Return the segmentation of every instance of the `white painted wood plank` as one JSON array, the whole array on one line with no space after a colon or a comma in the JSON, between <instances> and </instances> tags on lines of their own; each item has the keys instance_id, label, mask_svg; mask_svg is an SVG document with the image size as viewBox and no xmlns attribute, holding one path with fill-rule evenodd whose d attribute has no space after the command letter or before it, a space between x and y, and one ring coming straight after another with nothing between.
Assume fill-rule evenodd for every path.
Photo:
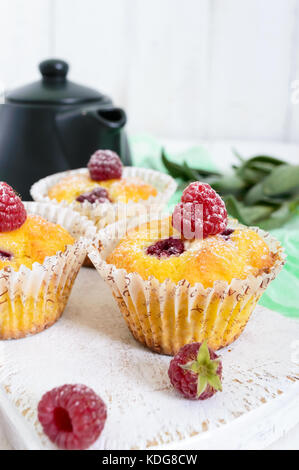
<instances>
[{"instance_id":1,"label":"white painted wood plank","mask_svg":"<svg viewBox=\"0 0 299 470\"><path fill-rule=\"evenodd\" d=\"M4 431L4 427L1 422L0 429L0 450L12 450L12 447L6 437L6 435Z\"/></svg>"},{"instance_id":2,"label":"white painted wood plank","mask_svg":"<svg viewBox=\"0 0 299 470\"><path fill-rule=\"evenodd\" d=\"M228 0L224 1L216 0L213 3L211 39L212 43L211 54L212 58L211 71L211 101L209 113L209 137L271 139L284 139L286 131L285 127L290 96L289 87L289 76L291 60L291 46L294 27L294 15L296 0L254 0L248 1Z\"/></svg>"},{"instance_id":3,"label":"white painted wood plank","mask_svg":"<svg viewBox=\"0 0 299 470\"><path fill-rule=\"evenodd\" d=\"M127 45L127 34L126 13L128 6L128 2L123 0L69 0L55 1L54 12L55 32L54 45L55 55L66 59L71 65L70 78L98 89L112 96L118 105L126 105L126 92L127 58L128 54Z\"/></svg>"},{"instance_id":4,"label":"white painted wood plank","mask_svg":"<svg viewBox=\"0 0 299 470\"><path fill-rule=\"evenodd\" d=\"M83 383L90 386L101 395L108 407L108 418L102 435L92 449L124 449L154 447L190 449L215 448L262 448L269 445L298 423L298 407L299 367L292 355L294 342L299 335L299 323L258 306L241 337L227 349L221 351L223 362L223 392L204 402L198 403L182 399L171 387L167 374L170 358L153 353L134 340L118 310L112 295L95 270L83 268L80 272L64 315L54 326L40 334L16 342L3 342L4 363L6 367L0 369L1 390L5 394L0 393L0 408L6 410L9 425L14 430L15 446L19 448L55 448L43 434L37 419L37 405L43 392L64 383ZM89 292L88 296L81 293Z\"/></svg>"},{"instance_id":5,"label":"white painted wood plank","mask_svg":"<svg viewBox=\"0 0 299 470\"><path fill-rule=\"evenodd\" d=\"M290 102L289 119L289 123L288 130L287 139L295 142L299 142L299 2L297 2L295 12L295 27L292 40L293 41L292 46L293 62L292 64L290 77L291 81L291 87L289 91L291 96Z\"/></svg>"},{"instance_id":6,"label":"white painted wood plank","mask_svg":"<svg viewBox=\"0 0 299 470\"><path fill-rule=\"evenodd\" d=\"M33 80L39 78L38 63L50 54L50 0L1 0L0 6L0 81L8 88L12 88Z\"/></svg>"},{"instance_id":7,"label":"white painted wood plank","mask_svg":"<svg viewBox=\"0 0 299 470\"><path fill-rule=\"evenodd\" d=\"M71 62L71 78L103 90L114 97L116 103L126 108L129 116L129 127L132 132L148 132L160 136L190 139L223 137L230 138L268 139L299 141L299 105L290 104L291 81L299 78L299 23L298 4L296 0L228 0L224 1L196 0L153 0L149 2L137 0L26 0L0 0L0 81L10 88L38 78L37 62L50 55L61 56Z\"/></svg>"},{"instance_id":8,"label":"white painted wood plank","mask_svg":"<svg viewBox=\"0 0 299 470\"><path fill-rule=\"evenodd\" d=\"M137 0L135 21L133 26L135 39L131 46L132 51L129 82L129 108L131 116L131 129L135 131L147 130L158 136L165 135L180 138L205 134L205 115L206 99L208 95L206 69L208 60L207 53L207 43L209 19L209 2L202 0L189 0L185 2L178 0L153 0L149 2L141 2Z\"/></svg>"},{"instance_id":9,"label":"white painted wood plank","mask_svg":"<svg viewBox=\"0 0 299 470\"><path fill-rule=\"evenodd\" d=\"M135 131L147 131L160 135L164 134L186 136L194 135L203 130L205 123L203 105L206 95L204 70L206 59L206 48L208 4L207 0L189 0L187 4L177 0L142 2L134 0L88 0L84 2L69 0L55 3L56 34L55 39L55 53L68 59L72 66L72 77L99 88L113 96L118 104L125 106L128 112L130 128Z\"/></svg>"}]
</instances>

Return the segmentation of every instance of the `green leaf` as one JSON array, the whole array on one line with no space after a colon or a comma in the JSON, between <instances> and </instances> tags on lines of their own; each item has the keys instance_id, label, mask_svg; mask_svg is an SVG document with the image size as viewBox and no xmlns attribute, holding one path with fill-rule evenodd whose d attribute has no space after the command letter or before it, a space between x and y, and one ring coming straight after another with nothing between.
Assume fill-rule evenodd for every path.
<instances>
[{"instance_id":1,"label":"green leaf","mask_svg":"<svg viewBox=\"0 0 299 470\"><path fill-rule=\"evenodd\" d=\"M273 157L265 156L259 155L261 156L257 156L247 159L249 160L243 161L244 162L235 172L242 178L250 184L255 184L259 182L266 176L275 168L280 165L285 164L285 162L277 159Z\"/></svg>"},{"instance_id":2,"label":"green leaf","mask_svg":"<svg viewBox=\"0 0 299 470\"><path fill-rule=\"evenodd\" d=\"M276 229L280 227L292 218L296 212L297 207L299 207L299 199L294 200L283 204L275 211L273 211L270 217L266 219L259 221L259 227L265 230L271 230Z\"/></svg>"},{"instance_id":3,"label":"green leaf","mask_svg":"<svg viewBox=\"0 0 299 470\"><path fill-rule=\"evenodd\" d=\"M242 158L236 151L234 153L237 157L244 164L241 166L247 167L251 167L256 165L257 164L264 164L268 166L266 167L271 167L273 168L277 166L287 164L287 162L278 158L265 155L257 155L247 159Z\"/></svg>"},{"instance_id":4,"label":"green leaf","mask_svg":"<svg viewBox=\"0 0 299 470\"><path fill-rule=\"evenodd\" d=\"M269 204L261 204L250 206L246 206L241 202L230 196L225 200L228 213L233 217L237 218L242 224L247 225L259 225L258 222L270 216L277 206Z\"/></svg>"},{"instance_id":5,"label":"green leaf","mask_svg":"<svg viewBox=\"0 0 299 470\"><path fill-rule=\"evenodd\" d=\"M220 359L212 360L210 358L210 354L208 346L206 341L204 341L198 351L196 360L189 362L185 364L180 364L181 368L190 372L198 376L197 396L199 397L205 390L209 382L216 390L222 390L221 381L217 374L218 366L219 368Z\"/></svg>"},{"instance_id":6,"label":"green leaf","mask_svg":"<svg viewBox=\"0 0 299 470\"><path fill-rule=\"evenodd\" d=\"M246 189L247 185L242 178L232 174L233 175L224 176L220 178L213 178L209 179L209 183L215 191L217 191L220 195L229 194L239 194Z\"/></svg>"},{"instance_id":7,"label":"green leaf","mask_svg":"<svg viewBox=\"0 0 299 470\"><path fill-rule=\"evenodd\" d=\"M192 181L197 181L199 179L199 175L197 171L189 167L187 163L184 160L182 167L183 170L188 178Z\"/></svg>"},{"instance_id":8,"label":"green leaf","mask_svg":"<svg viewBox=\"0 0 299 470\"><path fill-rule=\"evenodd\" d=\"M259 170L254 169L254 168L247 167L245 168L239 168L237 172L237 173L248 185L255 184L259 182L265 177L265 173Z\"/></svg>"},{"instance_id":9,"label":"green leaf","mask_svg":"<svg viewBox=\"0 0 299 470\"><path fill-rule=\"evenodd\" d=\"M208 342L204 341L198 351L197 358L197 362L200 364L204 364L209 362L210 360L210 355L207 343Z\"/></svg>"},{"instance_id":10,"label":"green leaf","mask_svg":"<svg viewBox=\"0 0 299 470\"><path fill-rule=\"evenodd\" d=\"M245 220L242 215L241 208L240 204L238 202L235 198L235 197L231 195L223 199L224 200L226 205L227 212L234 218L238 219L241 224L247 225L246 221Z\"/></svg>"},{"instance_id":11,"label":"green leaf","mask_svg":"<svg viewBox=\"0 0 299 470\"><path fill-rule=\"evenodd\" d=\"M202 376L200 375L198 376L197 393L198 398L205 390L208 384L208 380L206 376Z\"/></svg>"},{"instance_id":12,"label":"green leaf","mask_svg":"<svg viewBox=\"0 0 299 470\"><path fill-rule=\"evenodd\" d=\"M235 148L232 148L232 153L237 157L240 162L244 162L245 160L239 153Z\"/></svg>"},{"instance_id":13,"label":"green leaf","mask_svg":"<svg viewBox=\"0 0 299 470\"><path fill-rule=\"evenodd\" d=\"M191 361L185 364L181 364L180 367L185 370L187 370L193 372L197 374L199 374L200 370L200 366L196 360L195 361Z\"/></svg>"},{"instance_id":14,"label":"green leaf","mask_svg":"<svg viewBox=\"0 0 299 470\"><path fill-rule=\"evenodd\" d=\"M275 167L272 163L262 162L255 161L257 162L252 161L250 165L250 168L256 170L265 175L269 174Z\"/></svg>"},{"instance_id":15,"label":"green leaf","mask_svg":"<svg viewBox=\"0 0 299 470\"><path fill-rule=\"evenodd\" d=\"M190 179L186 175L182 167L183 166L170 161L167 157L164 151L164 149L162 149L162 156L161 156L163 164L168 171L171 176L175 178L180 178L178 177L185 179Z\"/></svg>"},{"instance_id":16,"label":"green leaf","mask_svg":"<svg viewBox=\"0 0 299 470\"><path fill-rule=\"evenodd\" d=\"M270 196L274 196L286 193L290 193L293 189L299 188L299 165L281 165L273 170L271 174L264 180L263 187L263 191L265 195Z\"/></svg>"},{"instance_id":17,"label":"green leaf","mask_svg":"<svg viewBox=\"0 0 299 470\"><path fill-rule=\"evenodd\" d=\"M274 209L274 208L271 204L265 205L260 204L258 205L248 206L242 205L242 207L239 203L239 205L243 219L246 221L246 225L252 225L257 224L260 220L268 218L272 213Z\"/></svg>"},{"instance_id":18,"label":"green leaf","mask_svg":"<svg viewBox=\"0 0 299 470\"><path fill-rule=\"evenodd\" d=\"M252 162L260 162L272 164L272 165L277 166L284 164L286 164L286 161L282 160L272 156L264 155L258 155L248 159Z\"/></svg>"},{"instance_id":19,"label":"green leaf","mask_svg":"<svg viewBox=\"0 0 299 470\"><path fill-rule=\"evenodd\" d=\"M252 205L258 202L263 201L264 195L263 186L263 182L260 182L251 187L251 188L246 194L244 198L244 203L248 205Z\"/></svg>"},{"instance_id":20,"label":"green leaf","mask_svg":"<svg viewBox=\"0 0 299 470\"><path fill-rule=\"evenodd\" d=\"M290 165L278 158L266 155L257 155L247 159L241 156L236 150L232 149L240 163L233 166L232 174L222 175L216 172L189 166L186 161L180 164L171 161L167 156L164 150L162 150L162 162L170 174L175 178L179 179L179 190L183 191L190 182L198 180L208 183L222 196L226 204L228 213L245 225L257 225L267 230L279 227L289 220L298 206L299 180L299 165Z\"/></svg>"},{"instance_id":21,"label":"green leaf","mask_svg":"<svg viewBox=\"0 0 299 470\"><path fill-rule=\"evenodd\" d=\"M195 168L191 168L185 161L181 164L176 163L171 161L166 155L166 154L163 148L161 156L163 164L170 174L172 176L175 178L181 178L185 180L191 180L195 181L209 176L221 176L219 172L206 170L206 169Z\"/></svg>"},{"instance_id":22,"label":"green leaf","mask_svg":"<svg viewBox=\"0 0 299 470\"><path fill-rule=\"evenodd\" d=\"M222 384L220 379L218 375L214 375L212 376L207 378L209 385L211 385L214 389L218 391L222 391Z\"/></svg>"}]
</instances>

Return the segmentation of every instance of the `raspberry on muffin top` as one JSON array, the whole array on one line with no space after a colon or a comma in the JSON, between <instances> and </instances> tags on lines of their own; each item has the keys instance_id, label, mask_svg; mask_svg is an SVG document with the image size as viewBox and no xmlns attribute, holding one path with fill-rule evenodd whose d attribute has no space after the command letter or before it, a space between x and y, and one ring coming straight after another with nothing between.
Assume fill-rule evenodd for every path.
<instances>
[{"instance_id":1,"label":"raspberry on muffin top","mask_svg":"<svg viewBox=\"0 0 299 470\"><path fill-rule=\"evenodd\" d=\"M76 201L80 203L87 201L94 205L94 203L121 202L125 203L132 202L137 202L140 200L146 200L151 196L157 196L157 190L152 185L145 183L141 178L129 178L123 176L123 166L117 154L109 150L97 150L91 157L88 164L88 172L69 175L63 178L48 191L48 198L54 199L58 202L65 201L69 203Z\"/></svg>"},{"instance_id":2,"label":"raspberry on muffin top","mask_svg":"<svg viewBox=\"0 0 299 470\"><path fill-rule=\"evenodd\" d=\"M20 198L10 186L5 182L0 182L0 232L8 232L17 229L23 225L25 221L27 216L25 208Z\"/></svg>"},{"instance_id":3,"label":"raspberry on muffin top","mask_svg":"<svg viewBox=\"0 0 299 470\"><path fill-rule=\"evenodd\" d=\"M215 235L224 231L227 225L227 213L224 201L221 198L211 187L209 184L198 182L193 182L184 191L181 198L181 202L175 207L172 219L172 223L175 228L184 235L184 238L188 239L206 237L210 235Z\"/></svg>"},{"instance_id":4,"label":"raspberry on muffin top","mask_svg":"<svg viewBox=\"0 0 299 470\"><path fill-rule=\"evenodd\" d=\"M50 222L37 215L27 214L24 206L21 200L10 186L4 182L0 182L0 270L7 266L11 266L14 270L18 270L22 264L31 269L34 262L42 263L47 256L53 256L59 251L64 251L67 245L73 244L75 240L64 228L59 225Z\"/></svg>"},{"instance_id":5,"label":"raspberry on muffin top","mask_svg":"<svg viewBox=\"0 0 299 470\"><path fill-rule=\"evenodd\" d=\"M118 245L107 258L107 263L113 264L120 269L124 269L128 272L137 272L145 280L152 276L163 282L168 278L176 283L183 279L188 281L192 286L200 282L204 288L212 287L215 281L222 280L230 283L233 278L244 279L251 274L255 276L262 271L270 268L274 262L273 257L266 242L253 230L243 228L235 229L229 238L220 234L200 240L183 241L184 251L177 254L158 256L150 253L149 247L160 241L162 233L166 233L166 229L170 226L170 237L181 237L170 225L171 218L167 217L160 221L161 229L155 238L149 239L147 235L155 229L155 221L144 224L138 228L128 232L126 237Z\"/></svg>"},{"instance_id":6,"label":"raspberry on muffin top","mask_svg":"<svg viewBox=\"0 0 299 470\"><path fill-rule=\"evenodd\" d=\"M176 209L172 217L165 217L161 220L154 220L128 232L126 236L109 255L106 261L128 272L137 272L145 280L152 276L162 282L169 279L176 283L183 279L193 285L200 282L204 288L212 287L215 281L220 280L230 282L235 278L244 279L251 274L256 276L270 268L275 262L266 242L254 230L240 227L235 229L227 228L227 214L224 203L214 190L200 183L193 183L184 191L182 199L188 202L179 204L179 218ZM187 218L188 236L185 236L185 220L180 219L181 209L184 204L188 205L189 220ZM201 216L198 221L194 217L196 211L192 209L199 203L202 205ZM201 228L201 237L196 237L197 233L194 229L197 222Z\"/></svg>"},{"instance_id":7,"label":"raspberry on muffin top","mask_svg":"<svg viewBox=\"0 0 299 470\"><path fill-rule=\"evenodd\" d=\"M118 155L114 152L110 150L97 150L91 157L88 164L89 173L92 180L99 181L103 181L111 179L120 179L122 176L122 172L123 168L122 163Z\"/></svg>"}]
</instances>

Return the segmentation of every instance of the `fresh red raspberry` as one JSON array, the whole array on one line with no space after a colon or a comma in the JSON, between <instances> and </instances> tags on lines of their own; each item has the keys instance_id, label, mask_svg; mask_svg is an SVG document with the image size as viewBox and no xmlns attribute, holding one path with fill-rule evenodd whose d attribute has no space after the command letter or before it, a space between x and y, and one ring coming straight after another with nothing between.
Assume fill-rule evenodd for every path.
<instances>
[{"instance_id":1,"label":"fresh red raspberry","mask_svg":"<svg viewBox=\"0 0 299 470\"><path fill-rule=\"evenodd\" d=\"M38 406L38 417L45 433L59 448L71 450L81 449L85 449L92 445L97 439L102 431L107 417L106 406L102 400L92 389L80 384L74 385L65 385L55 388L43 395Z\"/></svg>"},{"instance_id":2,"label":"fresh red raspberry","mask_svg":"<svg viewBox=\"0 0 299 470\"><path fill-rule=\"evenodd\" d=\"M122 171L123 167L122 163L118 155L114 152L110 150L97 150L91 157L88 164L88 167L91 179L98 181L102 181L112 179L120 179L122 175Z\"/></svg>"},{"instance_id":3,"label":"fresh red raspberry","mask_svg":"<svg viewBox=\"0 0 299 470\"><path fill-rule=\"evenodd\" d=\"M183 233L184 237L189 239L194 238L201 238L201 231L203 239L210 235L215 235L224 231L227 225L227 213L224 201L220 197L207 183L195 182L189 185L184 191L180 203L176 206L173 214L172 223L175 229Z\"/></svg>"},{"instance_id":4,"label":"fresh red raspberry","mask_svg":"<svg viewBox=\"0 0 299 470\"><path fill-rule=\"evenodd\" d=\"M191 399L204 400L213 396L218 390L222 391L222 386L221 382L222 376L222 365L221 361L214 351L209 349L206 342L200 343L193 343L183 346L180 350L174 357L170 363L168 374L171 382L175 389L179 391L185 398Z\"/></svg>"},{"instance_id":5,"label":"fresh red raspberry","mask_svg":"<svg viewBox=\"0 0 299 470\"><path fill-rule=\"evenodd\" d=\"M19 196L14 192L13 188L4 182L0 182L0 232L7 232L18 229L23 225L26 220L27 216L25 208Z\"/></svg>"},{"instance_id":6,"label":"fresh red raspberry","mask_svg":"<svg viewBox=\"0 0 299 470\"><path fill-rule=\"evenodd\" d=\"M88 201L92 204L96 202L101 203L106 203L111 202L109 198L108 193L106 189L101 187L98 187L89 192L84 193L80 195L76 198L76 201L83 203L84 201Z\"/></svg>"},{"instance_id":7,"label":"fresh red raspberry","mask_svg":"<svg viewBox=\"0 0 299 470\"><path fill-rule=\"evenodd\" d=\"M185 251L184 244L182 240L171 237L170 238L161 240L152 245L148 247L146 251L148 255L156 256L158 258L164 257L168 257L173 255L177 256L181 254Z\"/></svg>"},{"instance_id":8,"label":"fresh red raspberry","mask_svg":"<svg viewBox=\"0 0 299 470\"><path fill-rule=\"evenodd\" d=\"M202 206L191 203L178 203L175 207L172 216L172 223L173 227L181 233L184 238L189 240L195 238L199 239L203 238L203 215Z\"/></svg>"}]
</instances>

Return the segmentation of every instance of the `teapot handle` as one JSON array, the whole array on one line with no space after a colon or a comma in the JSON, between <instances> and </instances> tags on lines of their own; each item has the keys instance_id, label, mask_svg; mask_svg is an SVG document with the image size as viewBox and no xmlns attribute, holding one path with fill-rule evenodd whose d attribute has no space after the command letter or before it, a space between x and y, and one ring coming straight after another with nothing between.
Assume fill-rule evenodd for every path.
<instances>
[{"instance_id":1,"label":"teapot handle","mask_svg":"<svg viewBox=\"0 0 299 470\"><path fill-rule=\"evenodd\" d=\"M120 129L124 127L127 121L127 117L125 112L123 109L116 107L109 108L103 108L87 111L87 115L91 116L97 120L101 124L107 128L112 129Z\"/></svg>"}]
</instances>

